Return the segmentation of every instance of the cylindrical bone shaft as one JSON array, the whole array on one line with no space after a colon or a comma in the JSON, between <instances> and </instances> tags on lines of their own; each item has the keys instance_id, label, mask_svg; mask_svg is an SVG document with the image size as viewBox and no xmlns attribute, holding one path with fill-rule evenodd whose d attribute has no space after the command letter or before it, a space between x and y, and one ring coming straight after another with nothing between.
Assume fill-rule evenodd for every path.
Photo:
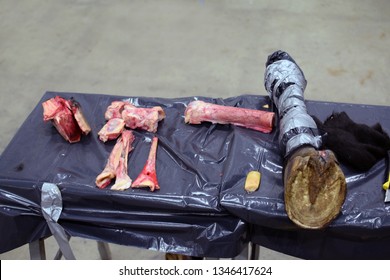
<instances>
[{"instance_id":1,"label":"cylindrical bone shaft","mask_svg":"<svg viewBox=\"0 0 390 280\"><path fill-rule=\"evenodd\" d=\"M132 181L128 174L128 154L133 150L132 143L134 142L135 138L132 132L133 131L125 130L122 133L123 148L121 152L118 165L116 169L116 179L115 184L110 188L113 190L124 190L130 188Z\"/></svg>"},{"instance_id":2,"label":"cylindrical bone shaft","mask_svg":"<svg viewBox=\"0 0 390 280\"><path fill-rule=\"evenodd\" d=\"M258 110L213 104L198 100L190 103L188 105L185 112L185 122L192 124L199 124L203 121L221 124L231 124L248 128L266 133L268 133L272 131L274 120L274 113L272 112Z\"/></svg>"},{"instance_id":3,"label":"cylindrical bone shaft","mask_svg":"<svg viewBox=\"0 0 390 280\"><path fill-rule=\"evenodd\" d=\"M128 154L133 148L131 146L135 138L132 131L125 130L122 134L122 136L118 139L111 152L107 161L107 163L104 169L97 177L95 183L98 188L105 188L110 184L112 179L118 176L118 171L121 175L125 172L127 175L127 164Z\"/></svg>"}]
</instances>

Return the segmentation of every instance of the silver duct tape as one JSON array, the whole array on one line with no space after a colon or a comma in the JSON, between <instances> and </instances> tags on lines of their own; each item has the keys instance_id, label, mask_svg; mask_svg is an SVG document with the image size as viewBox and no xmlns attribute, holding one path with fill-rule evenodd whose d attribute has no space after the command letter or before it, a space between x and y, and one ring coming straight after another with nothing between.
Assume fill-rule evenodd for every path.
<instances>
[{"instance_id":1,"label":"silver duct tape","mask_svg":"<svg viewBox=\"0 0 390 280\"><path fill-rule=\"evenodd\" d=\"M65 231L62 226L57 223L62 211L62 197L61 193L59 189L55 184L49 183L45 183L42 185L41 196L41 203L42 213L45 219L48 224L50 230L57 242L61 251L66 259L74 260L75 257L71 249L67 235Z\"/></svg>"},{"instance_id":2,"label":"silver duct tape","mask_svg":"<svg viewBox=\"0 0 390 280\"><path fill-rule=\"evenodd\" d=\"M269 95L276 105L278 104L278 97L276 93L278 88L281 83L291 83L295 84L300 89L302 99L303 97L303 93L306 87L307 83L303 74L301 70L298 65L288 60L280 60L271 64L266 68L265 77L264 76L265 82L265 87Z\"/></svg>"},{"instance_id":3,"label":"silver duct tape","mask_svg":"<svg viewBox=\"0 0 390 280\"><path fill-rule=\"evenodd\" d=\"M57 222L61 214L62 210L62 198L61 193L57 186L54 184L48 183L44 183L42 186L41 203L42 212L52 220L56 222Z\"/></svg>"},{"instance_id":4,"label":"silver duct tape","mask_svg":"<svg viewBox=\"0 0 390 280\"><path fill-rule=\"evenodd\" d=\"M287 155L292 151L299 147L303 146L304 145L309 145L313 146L317 148L321 145L321 139L319 136L315 136L311 134L305 133L301 133L299 134L294 136L288 140L285 150L286 150L286 155Z\"/></svg>"},{"instance_id":5,"label":"silver duct tape","mask_svg":"<svg viewBox=\"0 0 390 280\"><path fill-rule=\"evenodd\" d=\"M290 109L280 121L280 127L279 142L285 150L285 155L289 155L290 152L303 145L310 145L318 149L322 145L321 136L319 136L317 132L317 128L316 124L310 115L307 114L305 107L295 107Z\"/></svg>"},{"instance_id":6,"label":"silver duct tape","mask_svg":"<svg viewBox=\"0 0 390 280\"><path fill-rule=\"evenodd\" d=\"M270 97L278 109L280 120L280 126L279 143L284 151L284 155L288 156L290 152L303 145L310 145L316 148L321 147L321 138L318 134L316 124L312 118L307 112L306 106L304 100L304 92L307 82L302 71L295 62L287 60L279 60L269 65L266 69L265 76L265 87Z\"/></svg>"},{"instance_id":7,"label":"silver duct tape","mask_svg":"<svg viewBox=\"0 0 390 280\"><path fill-rule=\"evenodd\" d=\"M301 108L303 112L307 112L306 110L306 106L303 98L303 94L300 90L296 85L292 85L288 87L278 99L278 111L280 118L283 118L287 111L288 112L290 109L295 108Z\"/></svg>"},{"instance_id":8,"label":"silver duct tape","mask_svg":"<svg viewBox=\"0 0 390 280\"><path fill-rule=\"evenodd\" d=\"M291 130L296 129L300 127L306 127L310 128L317 129L316 123L314 122L313 118L300 108L296 107L297 108L293 108L286 113L284 117L280 120L280 136L278 137L283 137L284 134Z\"/></svg>"}]
</instances>

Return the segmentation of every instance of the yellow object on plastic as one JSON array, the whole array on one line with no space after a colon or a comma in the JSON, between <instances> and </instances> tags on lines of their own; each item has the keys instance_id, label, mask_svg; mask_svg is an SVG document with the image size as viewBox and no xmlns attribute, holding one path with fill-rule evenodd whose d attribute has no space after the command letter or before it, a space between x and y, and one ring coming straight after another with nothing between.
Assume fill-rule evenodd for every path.
<instances>
[{"instance_id":1,"label":"yellow object on plastic","mask_svg":"<svg viewBox=\"0 0 390 280\"><path fill-rule=\"evenodd\" d=\"M383 184L383 188L384 190L388 190L389 189L390 181L390 172L389 175L388 181Z\"/></svg>"},{"instance_id":2,"label":"yellow object on plastic","mask_svg":"<svg viewBox=\"0 0 390 280\"><path fill-rule=\"evenodd\" d=\"M257 190L259 188L260 184L261 177L261 173L257 171L250 171L247 175L244 188L245 188L245 190L249 192L253 192Z\"/></svg>"}]
</instances>

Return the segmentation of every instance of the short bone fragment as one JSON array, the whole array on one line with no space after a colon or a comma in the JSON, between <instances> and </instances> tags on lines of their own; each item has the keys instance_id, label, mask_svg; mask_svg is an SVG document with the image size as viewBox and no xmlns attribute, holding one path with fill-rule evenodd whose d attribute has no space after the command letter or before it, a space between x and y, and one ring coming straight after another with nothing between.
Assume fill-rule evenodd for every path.
<instances>
[{"instance_id":1,"label":"short bone fragment","mask_svg":"<svg viewBox=\"0 0 390 280\"><path fill-rule=\"evenodd\" d=\"M113 140L117 138L121 134L124 129L125 125L123 119L119 118L112 118L106 123L98 133L99 137L101 141L105 142L109 140Z\"/></svg>"},{"instance_id":2,"label":"short bone fragment","mask_svg":"<svg viewBox=\"0 0 390 280\"><path fill-rule=\"evenodd\" d=\"M80 142L82 134L87 135L91 130L91 129L85 117L82 112L80 104L72 98L69 101L59 96L56 96L42 103L43 109L43 120L47 121L51 120L54 126L63 138L70 143Z\"/></svg>"}]
</instances>

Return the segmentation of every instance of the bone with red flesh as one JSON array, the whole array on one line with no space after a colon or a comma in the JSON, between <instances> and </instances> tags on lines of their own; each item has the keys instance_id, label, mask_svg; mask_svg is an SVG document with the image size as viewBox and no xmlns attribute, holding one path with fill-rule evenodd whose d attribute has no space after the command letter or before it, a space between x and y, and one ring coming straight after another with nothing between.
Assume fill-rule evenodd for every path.
<instances>
[{"instance_id":1,"label":"bone with red flesh","mask_svg":"<svg viewBox=\"0 0 390 280\"><path fill-rule=\"evenodd\" d=\"M160 189L157 179L156 168L156 152L157 150L158 138L156 137L153 138L148 158L141 172L133 183L131 187L133 188L148 187L150 188L150 191L152 191Z\"/></svg>"},{"instance_id":2,"label":"bone with red flesh","mask_svg":"<svg viewBox=\"0 0 390 280\"><path fill-rule=\"evenodd\" d=\"M121 134L124 129L125 123L123 119L119 118L112 118L106 123L98 133L99 137L100 140L104 142L115 139Z\"/></svg>"},{"instance_id":3,"label":"bone with red flesh","mask_svg":"<svg viewBox=\"0 0 390 280\"><path fill-rule=\"evenodd\" d=\"M209 122L223 124L231 124L248 128L266 133L270 133L272 131L274 120L274 114L273 112L235 107L219 105L200 101L194 101L189 103L185 111L185 122L192 124L199 124L204 121Z\"/></svg>"},{"instance_id":4,"label":"bone with red flesh","mask_svg":"<svg viewBox=\"0 0 390 280\"><path fill-rule=\"evenodd\" d=\"M97 177L95 182L97 187L101 188L105 188L108 184L109 185L112 179L115 178L116 170L119 164L119 160L120 158L121 152L123 149L123 143L121 138L119 138L113 149L110 154L109 158L106 165L104 169Z\"/></svg>"},{"instance_id":5,"label":"bone with red flesh","mask_svg":"<svg viewBox=\"0 0 390 280\"><path fill-rule=\"evenodd\" d=\"M118 139L113 149L110 154L109 158L106 165L104 169L97 177L95 182L97 187L104 188L110 184L112 179L119 175L120 179L127 179L124 175L127 171L127 161L128 153L133 149L131 146L134 139L134 134L130 131L126 130L122 132L122 136ZM129 180L131 185L131 179Z\"/></svg>"},{"instance_id":6,"label":"bone with red flesh","mask_svg":"<svg viewBox=\"0 0 390 280\"><path fill-rule=\"evenodd\" d=\"M122 134L123 148L120 155L119 162L119 163L116 169L116 179L115 184L110 188L113 190L124 190L130 188L132 181L128 174L127 175L128 165L128 156L129 152L133 149L132 144L135 138L132 132L128 130L126 130L122 132Z\"/></svg>"},{"instance_id":7,"label":"bone with red flesh","mask_svg":"<svg viewBox=\"0 0 390 280\"><path fill-rule=\"evenodd\" d=\"M53 120L53 124L62 137L70 143L75 143L80 141L81 137L81 131L75 120L73 115L70 111L66 110L63 110L56 114L56 115Z\"/></svg>"},{"instance_id":8,"label":"bone with red flesh","mask_svg":"<svg viewBox=\"0 0 390 280\"><path fill-rule=\"evenodd\" d=\"M105 113L105 119L108 120L112 119L113 118L121 118L122 116L122 112L124 108L125 104L126 105L134 106L130 103L125 101L113 101L107 108L106 112Z\"/></svg>"},{"instance_id":9,"label":"bone with red flesh","mask_svg":"<svg viewBox=\"0 0 390 280\"><path fill-rule=\"evenodd\" d=\"M66 105L66 100L58 96L55 97L50 99L42 103L43 109L43 117L44 121L48 121L54 119L55 115L59 112L65 109Z\"/></svg>"},{"instance_id":10,"label":"bone with red flesh","mask_svg":"<svg viewBox=\"0 0 390 280\"><path fill-rule=\"evenodd\" d=\"M88 135L91 130L91 128L82 111L80 104L72 98L68 101L68 105L71 107L69 109L71 110L77 123L81 130L84 135Z\"/></svg>"},{"instance_id":11,"label":"bone with red flesh","mask_svg":"<svg viewBox=\"0 0 390 280\"><path fill-rule=\"evenodd\" d=\"M80 141L81 135L81 130L76 121L72 112L69 108L68 101L58 96L57 96L42 103L43 109L43 117L44 121L52 121L57 130L64 139L71 143L74 143Z\"/></svg>"},{"instance_id":12,"label":"bone with red flesh","mask_svg":"<svg viewBox=\"0 0 390 280\"><path fill-rule=\"evenodd\" d=\"M165 113L162 108L158 106L151 108L142 108L136 107L132 105L125 105L122 114L122 118L125 122L126 126L132 129L140 129L155 133L157 130L158 122L165 118Z\"/></svg>"}]
</instances>

